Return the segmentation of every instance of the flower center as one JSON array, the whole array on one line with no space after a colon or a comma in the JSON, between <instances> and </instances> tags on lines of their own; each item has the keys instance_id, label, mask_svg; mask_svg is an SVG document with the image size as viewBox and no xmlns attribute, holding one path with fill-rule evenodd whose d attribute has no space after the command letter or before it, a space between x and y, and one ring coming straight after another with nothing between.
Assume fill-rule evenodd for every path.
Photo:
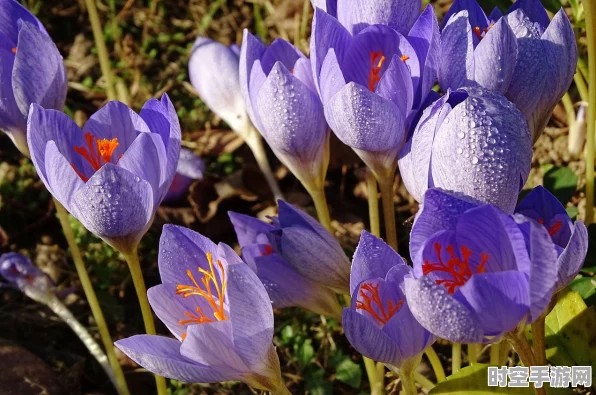
<instances>
[{"instance_id":1,"label":"flower center","mask_svg":"<svg viewBox=\"0 0 596 395\"><path fill-rule=\"evenodd\" d=\"M481 29L479 26L474 27L473 31L476 36L477 36L479 40L481 40L485 37L488 32L494 25L494 23L492 23L486 28Z\"/></svg>"},{"instance_id":2,"label":"flower center","mask_svg":"<svg viewBox=\"0 0 596 395\"><path fill-rule=\"evenodd\" d=\"M457 288L465 284L471 278L473 274L483 273L485 269L484 267L490 256L485 253L480 253L481 261L474 273L470 267L469 260L472 254L472 250L465 246L460 246L460 250L463 260L455 255L455 251L452 245L448 245L446 250L450 257L446 263L441 259L441 246L438 242L433 245L438 259L438 263L431 263L425 259L422 268L424 275L434 272L443 272L449 275L452 279L440 279L436 280L436 284L445 286L449 294L453 294Z\"/></svg>"},{"instance_id":3,"label":"flower center","mask_svg":"<svg viewBox=\"0 0 596 395\"><path fill-rule=\"evenodd\" d=\"M191 312L184 312L188 319L180 320L179 325L199 324L217 321L223 321L228 319L225 314L225 296L226 284L225 271L221 261L217 260L216 263L221 274L221 279L216 274L211 252L206 254L209 265L209 271L198 266L198 272L204 276L198 283L189 269L186 273L193 285L188 285L178 284L176 287L176 294L186 298L190 296L199 296L205 299L213 310L213 319L207 316L199 306L195 307L196 314ZM186 336L186 331L181 336L183 340Z\"/></svg>"},{"instance_id":4,"label":"flower center","mask_svg":"<svg viewBox=\"0 0 596 395\"><path fill-rule=\"evenodd\" d=\"M361 285L355 308L363 310L370 314L373 318L382 324L386 324L402 306L404 302L401 300L396 303L392 300L388 300L385 306L379 294L379 284L374 285L370 283L365 283Z\"/></svg>"},{"instance_id":5,"label":"flower center","mask_svg":"<svg viewBox=\"0 0 596 395\"><path fill-rule=\"evenodd\" d=\"M551 237L555 235L561 230L562 226L562 221L556 221L555 223L548 228L548 232ZM539 219L538 222L543 225L544 225L544 221L543 219Z\"/></svg>"},{"instance_id":6,"label":"flower center","mask_svg":"<svg viewBox=\"0 0 596 395\"><path fill-rule=\"evenodd\" d=\"M86 147L84 146L74 147L73 150L84 158L91 166L95 171L99 170L104 164L111 161L114 151L119 145L118 139L114 138L110 140L106 139L97 139L92 133L88 132L85 135ZM75 168L75 166L71 164L71 165L75 171L83 181L87 181L89 179L82 172Z\"/></svg>"},{"instance_id":7,"label":"flower center","mask_svg":"<svg viewBox=\"0 0 596 395\"><path fill-rule=\"evenodd\" d=\"M379 74L381 70L383 64L386 59L382 52L370 52L371 65L368 78L368 86L369 90L374 92L376 84L381 80Z\"/></svg>"}]
</instances>

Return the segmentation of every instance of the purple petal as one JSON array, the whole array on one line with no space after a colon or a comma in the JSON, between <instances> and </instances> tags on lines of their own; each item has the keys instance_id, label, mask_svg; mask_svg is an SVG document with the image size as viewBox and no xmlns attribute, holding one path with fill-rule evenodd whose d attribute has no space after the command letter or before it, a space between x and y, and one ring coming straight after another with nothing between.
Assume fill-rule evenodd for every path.
<instances>
[{"instance_id":1,"label":"purple petal","mask_svg":"<svg viewBox=\"0 0 596 395\"><path fill-rule=\"evenodd\" d=\"M206 257L206 253L212 253L215 261L216 257L217 246L209 239L198 233L184 227L172 225L164 225L162 233L160 238L158 264L162 283L167 284L179 284L188 280L186 273L189 270L195 274L198 266L208 269L208 262Z\"/></svg>"},{"instance_id":2,"label":"purple petal","mask_svg":"<svg viewBox=\"0 0 596 395\"><path fill-rule=\"evenodd\" d=\"M546 29L550 22L548 15L544 7L539 0L518 0L509 8L508 13L515 11L513 10L521 9L530 20L535 23L538 23L543 31Z\"/></svg>"},{"instance_id":3,"label":"purple petal","mask_svg":"<svg viewBox=\"0 0 596 395\"><path fill-rule=\"evenodd\" d=\"M205 170L205 164L199 156L195 155L193 151L189 149L183 148L180 151L180 156L176 171L178 174L197 180L199 180L203 178Z\"/></svg>"},{"instance_id":4,"label":"purple petal","mask_svg":"<svg viewBox=\"0 0 596 395\"><path fill-rule=\"evenodd\" d=\"M320 177L321 171L325 166L326 153L328 148L327 143L329 134L323 111L322 105L317 94L296 78L278 61L273 68L259 92L254 109L261 122L259 130L278 157L300 180L316 180Z\"/></svg>"},{"instance_id":5,"label":"purple petal","mask_svg":"<svg viewBox=\"0 0 596 395\"><path fill-rule=\"evenodd\" d=\"M297 306L324 315L333 315L342 310L341 309L334 292L328 288L324 287L319 284L306 279L284 261L282 257L276 254L271 254L255 258L258 276L267 291L273 308L283 308Z\"/></svg>"},{"instance_id":6,"label":"purple petal","mask_svg":"<svg viewBox=\"0 0 596 395\"><path fill-rule=\"evenodd\" d=\"M261 58L266 49L266 46L260 42L258 38L249 33L247 29L244 29L239 65L239 79L241 92L245 102L247 111L254 123L255 119L253 108L253 105L250 99L250 93L253 88L252 74L255 63L257 61Z\"/></svg>"},{"instance_id":7,"label":"purple petal","mask_svg":"<svg viewBox=\"0 0 596 395\"><path fill-rule=\"evenodd\" d=\"M214 322L189 326L186 337L180 348L180 352L183 357L200 364L208 366L216 370L223 370L228 375L234 375L236 380L240 380L242 373L250 372L250 368L245 364L235 350L233 342L232 325L234 324L229 320Z\"/></svg>"},{"instance_id":8,"label":"purple petal","mask_svg":"<svg viewBox=\"0 0 596 395\"><path fill-rule=\"evenodd\" d=\"M335 50L333 48L329 50L323 62L320 72L320 96L323 104L327 104L330 99L346 85L346 81L345 80L336 56Z\"/></svg>"},{"instance_id":9,"label":"purple petal","mask_svg":"<svg viewBox=\"0 0 596 395\"><path fill-rule=\"evenodd\" d=\"M525 274L517 271L503 271L505 272L476 274L460 288L454 297L464 304L473 313L480 324L485 336L499 336L516 328L519 322L528 314L530 302L529 298L528 279Z\"/></svg>"},{"instance_id":10,"label":"purple petal","mask_svg":"<svg viewBox=\"0 0 596 395\"><path fill-rule=\"evenodd\" d=\"M12 71L12 84L16 103L23 115L28 114L29 108L32 103L40 104L43 108L62 110L66 99L67 85L67 79L62 57L58 51L55 45L45 32L40 31L37 27L24 21L20 26L17 50Z\"/></svg>"},{"instance_id":11,"label":"purple petal","mask_svg":"<svg viewBox=\"0 0 596 395\"><path fill-rule=\"evenodd\" d=\"M0 129L16 134L21 141L26 135L26 118L20 111L15 100L12 85L12 73L15 56L10 49L0 48L0 99Z\"/></svg>"},{"instance_id":12,"label":"purple petal","mask_svg":"<svg viewBox=\"0 0 596 395\"><path fill-rule=\"evenodd\" d=\"M517 42L514 34L507 24L507 20L503 18L498 21L487 33L474 52L474 61L475 65L474 76L474 80L487 89L505 94L512 80L513 74L515 69L517 56Z\"/></svg>"},{"instance_id":13,"label":"purple petal","mask_svg":"<svg viewBox=\"0 0 596 395\"><path fill-rule=\"evenodd\" d=\"M220 43L204 37L198 37L193 45L189 61L189 75L191 83L207 106L227 123L233 130L240 130L245 127L247 120L246 107L240 90L239 73L239 55L230 48Z\"/></svg>"},{"instance_id":14,"label":"purple petal","mask_svg":"<svg viewBox=\"0 0 596 395\"><path fill-rule=\"evenodd\" d=\"M397 153L403 142L405 135L405 116L399 113L398 107L393 103L359 85L352 82L348 84L334 96L330 99L325 108L325 115L331 128L342 142L356 150L361 151L360 154L371 153L371 156L361 156L368 166L377 171L382 170L392 173L397 164Z\"/></svg>"},{"instance_id":15,"label":"purple petal","mask_svg":"<svg viewBox=\"0 0 596 395\"><path fill-rule=\"evenodd\" d=\"M153 192L149 183L135 176L127 170L108 163L99 170L74 194L71 204L71 212L90 232L113 244L114 239L124 239L128 247L134 247L146 231L155 211L153 200Z\"/></svg>"},{"instance_id":16,"label":"purple petal","mask_svg":"<svg viewBox=\"0 0 596 395\"><path fill-rule=\"evenodd\" d=\"M339 13L340 22L350 30L354 35L370 25L386 25L402 34L407 34L414 23L420 12L422 4L421 0L397 0L393 1L389 4L384 0L349 0L349 6L347 1L343 0L339 0L338 7L340 10L344 7L350 7L350 13ZM345 19L346 15L350 19Z\"/></svg>"},{"instance_id":17,"label":"purple petal","mask_svg":"<svg viewBox=\"0 0 596 395\"><path fill-rule=\"evenodd\" d=\"M220 242L217 246L217 259L223 262L225 262L229 265L244 265L245 263L236 252L235 250L226 244ZM223 269L226 269L225 265Z\"/></svg>"},{"instance_id":18,"label":"purple petal","mask_svg":"<svg viewBox=\"0 0 596 395\"><path fill-rule=\"evenodd\" d=\"M300 59L304 59L304 56L297 48L287 41L279 38L273 41L266 49L261 58L261 63L264 73L268 75L272 70L274 66L277 62L281 62L288 70L293 70L296 62Z\"/></svg>"},{"instance_id":19,"label":"purple petal","mask_svg":"<svg viewBox=\"0 0 596 395\"><path fill-rule=\"evenodd\" d=\"M453 15L465 10L468 13L470 25L474 27L478 27L482 30L488 27L489 23L486 15L476 0L455 0L450 8L443 18L443 24L442 29L446 28L447 24L449 24L449 20Z\"/></svg>"},{"instance_id":20,"label":"purple petal","mask_svg":"<svg viewBox=\"0 0 596 395\"><path fill-rule=\"evenodd\" d=\"M543 220L544 222L548 222L557 215L568 215L565 209L558 199L555 196L542 186L537 186L531 191L525 197L516 207L515 212L519 213L537 220Z\"/></svg>"},{"instance_id":21,"label":"purple petal","mask_svg":"<svg viewBox=\"0 0 596 395\"><path fill-rule=\"evenodd\" d=\"M19 21L28 23L34 26L38 30L48 35L40 21L30 12L17 1L11 0L0 0L0 34L5 36L16 46L18 39L18 33Z\"/></svg>"},{"instance_id":22,"label":"purple petal","mask_svg":"<svg viewBox=\"0 0 596 395\"><path fill-rule=\"evenodd\" d=\"M343 315L342 324L346 336L351 345L360 353L367 357L379 362L387 363L398 366L403 358L398 346L390 337L374 324L369 319L349 308L343 308Z\"/></svg>"},{"instance_id":23,"label":"purple petal","mask_svg":"<svg viewBox=\"0 0 596 395\"><path fill-rule=\"evenodd\" d=\"M420 354L427 347L436 339L426 329L425 330L415 318L406 304L404 304L389 322L385 325L383 329L397 345L403 358L408 359Z\"/></svg>"},{"instance_id":24,"label":"purple petal","mask_svg":"<svg viewBox=\"0 0 596 395\"><path fill-rule=\"evenodd\" d=\"M411 231L410 242L410 254L414 262L419 261L420 257L418 255L425 242L434 234L442 230L454 230L458 219L463 213L479 205L481 203L465 195L443 191L436 189L430 189L425 193L423 203L420 208ZM417 275L421 275L420 271Z\"/></svg>"},{"instance_id":25,"label":"purple petal","mask_svg":"<svg viewBox=\"0 0 596 395\"><path fill-rule=\"evenodd\" d=\"M270 232L276 228L272 225L253 217L229 211L228 215L236 233L240 245L242 248L257 242L257 236L260 234Z\"/></svg>"},{"instance_id":26,"label":"purple petal","mask_svg":"<svg viewBox=\"0 0 596 395\"><path fill-rule=\"evenodd\" d=\"M470 83L474 77L474 49L472 28L468 19L468 15L467 11L461 11L450 18L444 27L441 35L440 46L440 62L438 74L438 78L441 89L444 93L448 89L457 89Z\"/></svg>"},{"instance_id":27,"label":"purple petal","mask_svg":"<svg viewBox=\"0 0 596 395\"><path fill-rule=\"evenodd\" d=\"M587 229L582 221L577 221L570 239L569 242L558 259L558 272L557 281L555 285L555 293L569 284L573 280L580 270L587 254L588 244L588 236Z\"/></svg>"},{"instance_id":28,"label":"purple petal","mask_svg":"<svg viewBox=\"0 0 596 395\"><path fill-rule=\"evenodd\" d=\"M49 141L46 146L44 172L46 179L48 189L61 204L69 210L71 206L71 202L75 194L84 184L79 175L77 175L72 166L59 151L55 141Z\"/></svg>"},{"instance_id":29,"label":"purple petal","mask_svg":"<svg viewBox=\"0 0 596 395\"><path fill-rule=\"evenodd\" d=\"M557 254L553 243L545 227L532 220L516 214L515 218L524 236L528 255L530 259L531 265L528 270L522 270L529 276L530 308L529 322L535 321L543 312L547 307L552 297L557 276Z\"/></svg>"},{"instance_id":30,"label":"purple petal","mask_svg":"<svg viewBox=\"0 0 596 395\"><path fill-rule=\"evenodd\" d=\"M407 114L412 108L414 96L411 74L408 68L398 55L394 55L389 66L383 75L376 88L376 93L386 99L391 101L397 105L401 114Z\"/></svg>"},{"instance_id":31,"label":"purple petal","mask_svg":"<svg viewBox=\"0 0 596 395\"><path fill-rule=\"evenodd\" d=\"M319 8L327 13L332 16L335 17L337 16L337 0L311 0L312 7L315 9Z\"/></svg>"},{"instance_id":32,"label":"purple petal","mask_svg":"<svg viewBox=\"0 0 596 395\"><path fill-rule=\"evenodd\" d=\"M410 278L405 279L405 290L408 306L414 316L422 326L436 336L458 343L481 343L484 339L481 325L475 317L464 305L448 294L446 289L425 276L417 280Z\"/></svg>"},{"instance_id":33,"label":"purple petal","mask_svg":"<svg viewBox=\"0 0 596 395\"><path fill-rule=\"evenodd\" d=\"M294 226L303 227L317 234L322 240L330 245L335 246L341 250L341 248L335 237L316 220L305 212L290 204L282 200L278 200L279 212L279 225L276 224L275 217L271 218L275 226L283 228L293 227Z\"/></svg>"},{"instance_id":34,"label":"purple petal","mask_svg":"<svg viewBox=\"0 0 596 395\"><path fill-rule=\"evenodd\" d=\"M162 376L181 381L195 383L200 382L205 383L225 381L236 379L236 377L221 369L213 369L208 366L198 364L184 357L180 353L180 349L181 343L177 340L161 336L147 335L138 335L117 341L114 344L123 352L137 363L153 373Z\"/></svg>"},{"instance_id":35,"label":"purple petal","mask_svg":"<svg viewBox=\"0 0 596 395\"><path fill-rule=\"evenodd\" d=\"M503 17L503 14L499 8L500 7L495 7L490 14L488 18L489 22L490 23L494 24L495 23L501 18Z\"/></svg>"},{"instance_id":36,"label":"purple petal","mask_svg":"<svg viewBox=\"0 0 596 395\"><path fill-rule=\"evenodd\" d=\"M271 345L273 334L273 314L270 300L264 287L254 272L246 265L229 265L227 272L226 298L229 305L229 314L232 325L232 334L235 351L248 366L256 366L263 361Z\"/></svg>"},{"instance_id":37,"label":"purple petal","mask_svg":"<svg viewBox=\"0 0 596 395\"><path fill-rule=\"evenodd\" d=\"M330 49L334 49L337 60L341 62L345 51L352 39L351 35L339 21L320 9L315 9L312 27L312 35L310 43L310 54L315 84L319 89L322 82L321 69Z\"/></svg>"},{"instance_id":38,"label":"purple petal","mask_svg":"<svg viewBox=\"0 0 596 395\"><path fill-rule=\"evenodd\" d=\"M357 285L368 279L380 278L384 278L392 267L406 264L405 260L394 250L383 241L364 230L361 234L360 240L353 257L350 275L350 294L354 294Z\"/></svg>"},{"instance_id":39,"label":"purple petal","mask_svg":"<svg viewBox=\"0 0 596 395\"><path fill-rule=\"evenodd\" d=\"M312 91L317 93L317 88L316 88L312 73L312 67L310 59L306 58L301 58L296 61L293 69L292 74Z\"/></svg>"},{"instance_id":40,"label":"purple petal","mask_svg":"<svg viewBox=\"0 0 596 395\"><path fill-rule=\"evenodd\" d=\"M470 97L463 103L457 106L449 113L434 140L432 162L432 179L436 187L461 192L481 201L495 205L508 213L512 213L515 207L517 196L529 174L532 154L532 142L526 122L521 113L500 94L480 88L469 88Z\"/></svg>"}]
</instances>

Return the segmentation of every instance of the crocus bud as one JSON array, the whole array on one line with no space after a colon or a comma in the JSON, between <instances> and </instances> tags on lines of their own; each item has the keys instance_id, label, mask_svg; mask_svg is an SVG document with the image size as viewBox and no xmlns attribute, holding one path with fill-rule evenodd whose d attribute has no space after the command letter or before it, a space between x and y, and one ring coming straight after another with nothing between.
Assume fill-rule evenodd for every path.
<instances>
[{"instance_id":1,"label":"crocus bud","mask_svg":"<svg viewBox=\"0 0 596 395\"><path fill-rule=\"evenodd\" d=\"M24 155L29 155L27 144L27 118L31 104L35 103L44 108L62 110L66 99L67 85L67 79L62 57L55 45L38 19L25 8L15 0L0 0L0 130L5 131Z\"/></svg>"},{"instance_id":2,"label":"crocus bud","mask_svg":"<svg viewBox=\"0 0 596 395\"><path fill-rule=\"evenodd\" d=\"M486 203L490 203L509 213L513 213L519 192L525 183L530 172L532 153L532 141L525 119L516 107L500 94L480 87L458 91L448 92L425 110L412 135L400 152L399 166L402 178L409 192L418 202L422 202L426 190L430 187L435 187L459 192Z\"/></svg>"},{"instance_id":3,"label":"crocus bud","mask_svg":"<svg viewBox=\"0 0 596 395\"><path fill-rule=\"evenodd\" d=\"M18 253L5 253L0 256L0 278L3 278L8 284L18 288L29 297L41 303L47 304L50 297L50 292L55 288L51 280L26 257Z\"/></svg>"},{"instance_id":4,"label":"crocus bud","mask_svg":"<svg viewBox=\"0 0 596 395\"><path fill-rule=\"evenodd\" d=\"M191 150L184 148L180 149L180 156L175 175L164 199L164 202L169 202L177 200L188 192L190 186L194 180L199 180L203 178L205 168L205 164L202 159L194 154Z\"/></svg>"},{"instance_id":5,"label":"crocus bud","mask_svg":"<svg viewBox=\"0 0 596 395\"><path fill-rule=\"evenodd\" d=\"M582 152L585 143L587 132L587 126L585 113L586 105L582 103L579 108L575 121L569 126L568 147L569 153L576 156Z\"/></svg>"},{"instance_id":6,"label":"crocus bud","mask_svg":"<svg viewBox=\"0 0 596 395\"><path fill-rule=\"evenodd\" d=\"M165 93L161 100L152 99L146 102L138 115L122 102L112 101L90 117L82 130L65 114L54 110L46 110L35 104L31 106L28 125L28 142L32 160L38 174L50 193L76 218L90 231L123 253L129 253L136 248L140 240L151 224L154 214L168 191L176 170L179 155L181 134L179 122L174 107Z\"/></svg>"}]
</instances>

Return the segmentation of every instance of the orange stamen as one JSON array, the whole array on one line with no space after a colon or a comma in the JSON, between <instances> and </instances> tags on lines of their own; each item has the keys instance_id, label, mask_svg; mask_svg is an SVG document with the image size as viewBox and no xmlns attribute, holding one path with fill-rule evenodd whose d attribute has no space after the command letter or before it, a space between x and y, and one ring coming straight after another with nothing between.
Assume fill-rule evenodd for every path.
<instances>
[{"instance_id":1,"label":"orange stamen","mask_svg":"<svg viewBox=\"0 0 596 395\"><path fill-rule=\"evenodd\" d=\"M444 263L441 257L441 246L438 242L433 245L439 262L432 264L427 260L424 261L422 268L424 275L437 271L448 273L452 279L440 279L435 281L439 285L444 285L447 289L448 293L453 294L457 288L465 284L471 278L473 274L483 273L485 270L485 266L489 258L489 254L481 253L481 261L475 272L471 271L469 260L472 255L472 250L465 246L460 246L460 250L463 260L455 255L455 251L452 245L448 245L446 250L450 256L448 261Z\"/></svg>"},{"instance_id":2,"label":"orange stamen","mask_svg":"<svg viewBox=\"0 0 596 395\"><path fill-rule=\"evenodd\" d=\"M385 57L382 52L371 52L370 55L371 62L371 66L368 79L368 86L369 90L374 92L376 84L381 80L379 74L381 70L383 64L385 60Z\"/></svg>"},{"instance_id":3,"label":"orange stamen","mask_svg":"<svg viewBox=\"0 0 596 395\"><path fill-rule=\"evenodd\" d=\"M474 27L473 32L475 33L479 40L482 40L483 37L482 32L479 26L475 26L477 27Z\"/></svg>"},{"instance_id":4,"label":"orange stamen","mask_svg":"<svg viewBox=\"0 0 596 395\"><path fill-rule=\"evenodd\" d=\"M367 312L376 320L385 325L402 306L404 302L401 300L394 304L394 301L390 300L387 301L387 308L386 310L379 294L379 284L375 285L368 283L364 283L360 288L359 295L356 304L356 308ZM380 314L373 308L373 304L377 306Z\"/></svg>"},{"instance_id":5,"label":"orange stamen","mask_svg":"<svg viewBox=\"0 0 596 395\"><path fill-rule=\"evenodd\" d=\"M110 140L106 139L97 139L92 133L88 132L85 135L86 148L85 146L74 147L73 150L84 158L91 166L95 171L99 170L104 164L110 162L115 150L119 145L118 139L114 138ZM83 181L87 181L89 179L84 175L71 164L71 165L77 174Z\"/></svg>"},{"instance_id":6,"label":"orange stamen","mask_svg":"<svg viewBox=\"0 0 596 395\"><path fill-rule=\"evenodd\" d=\"M16 54L17 52L17 48L15 47L14 46L11 50L13 54Z\"/></svg>"},{"instance_id":7,"label":"orange stamen","mask_svg":"<svg viewBox=\"0 0 596 395\"><path fill-rule=\"evenodd\" d=\"M209 305L213 310L213 317L218 321L227 320L224 306L226 285L225 270L220 260L216 261L220 274L220 278L217 277L211 252L206 254L209 265L209 272L200 267L197 270L204 276L200 279L201 286L197 280L189 269L186 273L193 285L186 285L178 284L176 287L176 294L186 298L190 296L200 296L206 299ZM180 320L179 325L200 324L210 322L214 322L214 320L206 315L200 307L196 307L196 313L184 312L188 319ZM211 291L213 285L215 294ZM186 336L184 332L182 339Z\"/></svg>"},{"instance_id":8,"label":"orange stamen","mask_svg":"<svg viewBox=\"0 0 596 395\"><path fill-rule=\"evenodd\" d=\"M407 55L401 55L400 57L401 61L405 63L406 61L410 59L411 58Z\"/></svg>"}]
</instances>

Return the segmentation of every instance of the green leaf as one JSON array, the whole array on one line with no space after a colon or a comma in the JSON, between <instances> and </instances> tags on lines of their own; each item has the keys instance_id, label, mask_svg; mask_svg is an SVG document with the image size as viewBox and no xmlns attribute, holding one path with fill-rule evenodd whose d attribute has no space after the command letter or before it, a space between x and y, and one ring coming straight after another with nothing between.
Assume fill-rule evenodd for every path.
<instances>
[{"instance_id":1,"label":"green leaf","mask_svg":"<svg viewBox=\"0 0 596 395\"><path fill-rule=\"evenodd\" d=\"M534 394L534 389L530 387L524 388L500 387L489 387L487 382L488 380L488 365L484 364L473 364L459 370L455 373L448 377L446 381L440 383L431 390L428 394L444 394L461 395L465 394L474 395L497 394L507 394L530 395Z\"/></svg>"},{"instance_id":2,"label":"green leaf","mask_svg":"<svg viewBox=\"0 0 596 395\"><path fill-rule=\"evenodd\" d=\"M314 350L311 343L312 343L311 339L306 339L304 342L298 345L295 355L298 360L300 367L304 368L308 364L309 364L312 359L314 355Z\"/></svg>"},{"instance_id":3,"label":"green leaf","mask_svg":"<svg viewBox=\"0 0 596 395\"><path fill-rule=\"evenodd\" d=\"M329 395L333 393L333 388L330 382L325 380L325 372L320 369L313 372L307 372L305 379L306 383L305 387L309 395Z\"/></svg>"},{"instance_id":4,"label":"green leaf","mask_svg":"<svg viewBox=\"0 0 596 395\"><path fill-rule=\"evenodd\" d=\"M587 304L587 300L595 295L596 295L596 277L585 277L579 276L575 279L569 284L569 288L574 291L578 293Z\"/></svg>"},{"instance_id":5,"label":"green leaf","mask_svg":"<svg viewBox=\"0 0 596 395\"><path fill-rule=\"evenodd\" d=\"M573 365L592 366L593 374L596 374L596 336L596 310L592 307L588 308L579 293L569 290L564 290L561 295L554 309L546 318L545 342L547 349L547 358L557 365Z\"/></svg>"},{"instance_id":6,"label":"green leaf","mask_svg":"<svg viewBox=\"0 0 596 395\"><path fill-rule=\"evenodd\" d=\"M361 384L362 373L360 365L353 362L349 357L345 357L336 367L336 379L354 388L359 388Z\"/></svg>"},{"instance_id":7,"label":"green leaf","mask_svg":"<svg viewBox=\"0 0 596 395\"><path fill-rule=\"evenodd\" d=\"M578 177L573 171L566 167L553 167L544 173L544 187L552 193L565 207L577 189Z\"/></svg>"}]
</instances>

